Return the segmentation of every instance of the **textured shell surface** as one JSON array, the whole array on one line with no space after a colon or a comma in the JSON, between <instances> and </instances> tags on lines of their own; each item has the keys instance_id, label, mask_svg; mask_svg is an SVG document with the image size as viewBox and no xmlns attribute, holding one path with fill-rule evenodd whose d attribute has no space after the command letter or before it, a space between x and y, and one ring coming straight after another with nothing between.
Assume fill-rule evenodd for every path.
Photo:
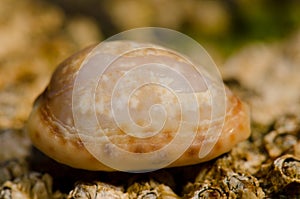
<instances>
[{"instance_id":1,"label":"textured shell surface","mask_svg":"<svg viewBox=\"0 0 300 199\"><path fill-rule=\"evenodd\" d=\"M87 62L86 58L90 56L95 46L87 48L73 55L58 66L47 88L36 100L26 127L35 146L49 156L57 161L76 168L81 168L89 170L98 170L111 171L116 169L98 160L98 156L113 163L124 164L127 170L150 170L155 168L155 164L160 164L165 161L166 167L171 167L195 164L212 159L228 151L239 142L248 138L250 131L249 113L246 105L225 86L225 112L222 116L222 109L212 104L210 99L218 89L211 92L210 88L215 82L204 74L195 73L191 63L178 53L150 44L125 41L104 42L100 52L106 56L114 56L124 52L122 56L115 59L98 78L94 61ZM182 86L182 82L177 79L178 74L189 80L188 84L193 86L193 90ZM211 142L210 148L203 156L199 157L199 151L206 147ZM124 153L137 158L133 161L128 162ZM173 70L165 70L161 65L172 66ZM211 119L213 108L219 116ZM127 51L133 46L139 50ZM86 120L79 119L74 111ZM222 129L219 134L213 134L218 129ZM92 66L83 69L83 64ZM173 78L169 78L169 73L174 73ZM169 150L159 153L165 147ZM143 66L142 70L135 65ZM96 124L91 118L96 118ZM159 63L153 65L147 63ZM209 128L211 133L207 133ZM152 154L148 156L144 154Z\"/></svg>"}]
</instances>

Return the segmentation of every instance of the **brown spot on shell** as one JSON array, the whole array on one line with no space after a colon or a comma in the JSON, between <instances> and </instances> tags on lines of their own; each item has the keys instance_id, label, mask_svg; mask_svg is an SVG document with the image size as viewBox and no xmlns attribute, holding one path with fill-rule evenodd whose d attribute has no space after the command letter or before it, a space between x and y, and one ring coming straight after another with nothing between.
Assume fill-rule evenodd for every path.
<instances>
[{"instance_id":1,"label":"brown spot on shell","mask_svg":"<svg viewBox=\"0 0 300 199\"><path fill-rule=\"evenodd\" d=\"M229 136L229 140L232 142L234 142L236 138L235 134L232 134L232 132Z\"/></svg>"},{"instance_id":2,"label":"brown spot on shell","mask_svg":"<svg viewBox=\"0 0 300 199\"><path fill-rule=\"evenodd\" d=\"M218 141L217 142L214 147L216 151L221 151L222 147L223 147L224 143L223 144L220 140Z\"/></svg>"},{"instance_id":3,"label":"brown spot on shell","mask_svg":"<svg viewBox=\"0 0 300 199\"><path fill-rule=\"evenodd\" d=\"M72 138L74 139L70 140L71 144L75 147L79 149L81 149L85 148L85 147L81 139L79 138Z\"/></svg>"},{"instance_id":4,"label":"brown spot on shell","mask_svg":"<svg viewBox=\"0 0 300 199\"><path fill-rule=\"evenodd\" d=\"M188 149L187 152L188 155L193 157L197 155L199 152L199 150L197 148L193 147L192 147Z\"/></svg>"},{"instance_id":5,"label":"brown spot on shell","mask_svg":"<svg viewBox=\"0 0 300 199\"><path fill-rule=\"evenodd\" d=\"M135 146L135 147L133 152L136 153L144 153L144 148L146 148L140 145L139 145Z\"/></svg>"},{"instance_id":6,"label":"brown spot on shell","mask_svg":"<svg viewBox=\"0 0 300 199\"><path fill-rule=\"evenodd\" d=\"M41 136L40 138L40 135L38 131L34 131L34 135L35 139L40 140Z\"/></svg>"}]
</instances>

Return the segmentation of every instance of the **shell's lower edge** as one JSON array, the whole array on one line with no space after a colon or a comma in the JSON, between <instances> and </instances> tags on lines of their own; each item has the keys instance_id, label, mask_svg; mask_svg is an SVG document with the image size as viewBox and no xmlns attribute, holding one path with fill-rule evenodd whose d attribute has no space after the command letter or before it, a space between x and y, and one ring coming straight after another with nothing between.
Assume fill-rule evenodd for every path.
<instances>
[{"instance_id":1,"label":"shell's lower edge","mask_svg":"<svg viewBox=\"0 0 300 199\"><path fill-rule=\"evenodd\" d=\"M213 159L221 155L230 151L234 146L240 142L246 140L250 136L251 132L249 112L249 108L248 105L239 100L240 99L233 95L229 97L229 101L233 102L235 104L232 108L229 115L227 111L227 113L221 133L217 141L210 152L203 158L199 158L199 149L203 141L203 137L197 136L196 137L193 143L185 152L179 159L172 163L169 167L174 167L197 164L208 161Z\"/></svg>"},{"instance_id":2,"label":"shell's lower edge","mask_svg":"<svg viewBox=\"0 0 300 199\"><path fill-rule=\"evenodd\" d=\"M42 113L44 104L40 101L44 100L39 99L36 103L29 118L26 128L34 145L40 150L47 155L58 162L77 168L91 170L114 171L114 169L103 164L94 157L85 147L78 136L72 134L71 136L65 136L67 132L60 132L63 130L51 123L50 116L44 113ZM197 136L191 146L184 152L182 156L168 166L169 167L175 167L195 164L208 161L220 155L229 151L239 142L248 138L250 134L250 123L248 107L236 97L232 95L229 99L235 104L230 111L230 112L225 118L225 122L220 137L210 152L203 158L199 160L199 149L203 140L203 136Z\"/></svg>"},{"instance_id":3,"label":"shell's lower edge","mask_svg":"<svg viewBox=\"0 0 300 199\"><path fill-rule=\"evenodd\" d=\"M102 164L89 153L84 147L80 141L80 139L66 139L61 135L57 132L53 132L53 129L46 125L44 120L41 116L40 110L40 106L39 102L37 102L30 115L27 123L25 128L29 135L35 147L37 148L48 156L60 163L65 164L74 168L90 170L115 171L113 169Z\"/></svg>"}]
</instances>

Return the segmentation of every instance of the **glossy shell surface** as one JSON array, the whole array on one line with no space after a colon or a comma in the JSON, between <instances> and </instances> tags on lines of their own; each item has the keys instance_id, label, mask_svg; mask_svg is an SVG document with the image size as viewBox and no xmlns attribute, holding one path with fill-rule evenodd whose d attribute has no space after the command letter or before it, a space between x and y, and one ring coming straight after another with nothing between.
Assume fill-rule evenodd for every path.
<instances>
[{"instance_id":1,"label":"glossy shell surface","mask_svg":"<svg viewBox=\"0 0 300 199\"><path fill-rule=\"evenodd\" d=\"M114 124L111 112L107 109L110 104L110 95L106 93L117 81L120 76L130 69L130 62L137 62L141 64L149 60L162 59L182 71L201 92L184 94L179 97L185 106L189 106L191 95L195 96L200 107L189 107L198 111L203 119L196 125L188 123L183 127L186 134L182 134L180 138L182 142L193 137L191 143L177 160L167 166L171 167L195 164L210 160L228 151L239 142L246 139L250 134L249 112L247 106L227 88L225 88L226 98L226 112L222 120L209 120L211 112L211 105L207 102L209 101L206 82L210 83L209 79L204 81L203 79L189 75L190 71L185 66L190 64L177 55L150 47L145 50L128 54L116 62L114 66L109 69L106 75L106 81L96 88L103 91L96 99L97 115L102 126L106 131L106 135L112 143L126 151L136 154L148 153L159 150L171 142L176 135L176 131L181 121L189 117L188 113L179 115L180 111L176 103L177 96L172 96L159 87L154 85L142 88L134 94L133 99L129 104L133 119L136 123L145 128L138 132L136 128L126 121L118 125ZM81 168L89 170L100 170L109 171L116 170L100 162L86 147L86 142L93 142L98 154L118 161L121 163L127 161L107 144L101 136L93 135L88 137L88 141L82 140L74 123L72 100L75 79L82 64L94 47L90 47L75 54L58 66L47 88L36 100L31 114L28 120L26 128L35 146L49 156L57 161L76 168ZM165 121L163 129L158 134L153 134L151 128L161 123L161 115L159 111L153 113L153 118L149 119L148 112L152 104L163 104L166 110L170 113ZM221 133L214 138L216 141L211 149L204 157L199 158L199 151L203 143L209 143L214 135L204 136L208 128L222 128ZM111 42L106 44L105 53L117 54L120 49L129 48L127 46L140 44L124 42ZM173 144L169 152L162 155L157 155L153 161L160 161L181 149L179 141L177 145ZM85 105L91 102L85 98L85 90L79 97L82 103L79 109L89 115L90 111ZM152 169L152 165L144 164L141 160L139 169ZM135 137L129 132L136 132L145 137ZM89 121L84 121L82 125L89 127ZM150 119L153 125L147 126Z\"/></svg>"}]
</instances>

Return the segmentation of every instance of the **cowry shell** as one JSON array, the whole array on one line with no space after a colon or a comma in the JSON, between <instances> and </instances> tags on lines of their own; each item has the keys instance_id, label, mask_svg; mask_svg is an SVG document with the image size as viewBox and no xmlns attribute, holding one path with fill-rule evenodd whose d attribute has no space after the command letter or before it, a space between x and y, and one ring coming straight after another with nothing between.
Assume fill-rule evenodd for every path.
<instances>
[{"instance_id":1,"label":"cowry shell","mask_svg":"<svg viewBox=\"0 0 300 199\"><path fill-rule=\"evenodd\" d=\"M156 45L127 41L112 41L103 43L97 51L92 46L75 54L59 65L53 75L48 87L36 100L31 114L27 123L27 129L35 146L46 154L59 162L78 168L109 171L115 170L132 171L147 171L165 167L171 167L195 164L212 159L228 151L237 143L248 138L250 131L248 108L229 89L225 88L225 112L216 104L211 104L211 98L217 97L218 89L214 89L214 82L205 73L196 76L191 63L179 54ZM99 77L93 66L89 68L84 66L106 61L111 56L115 58L108 69ZM169 72L188 80L188 85L194 86L192 90L181 85L184 83L168 77ZM175 69L165 71L162 65L170 65ZM220 109L216 117L212 118L213 112ZM92 60L95 55L99 55L101 59ZM142 72L136 65L143 66ZM148 65L149 61L156 64ZM130 51L133 47L138 50ZM116 57L121 53L122 57ZM220 129L220 133L214 133ZM96 82L94 78L99 78ZM134 75L130 76L133 71Z\"/></svg>"}]
</instances>

